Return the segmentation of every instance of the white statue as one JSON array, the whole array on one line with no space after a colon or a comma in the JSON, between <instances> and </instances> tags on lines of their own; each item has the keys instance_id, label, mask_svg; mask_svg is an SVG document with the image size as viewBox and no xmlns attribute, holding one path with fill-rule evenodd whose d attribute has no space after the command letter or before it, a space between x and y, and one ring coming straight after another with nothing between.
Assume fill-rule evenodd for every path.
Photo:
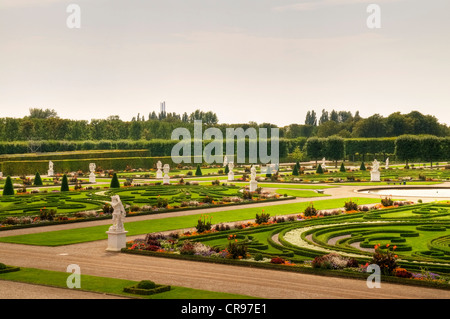
<instances>
[{"instance_id":1,"label":"white statue","mask_svg":"<svg viewBox=\"0 0 450 319\"><path fill-rule=\"evenodd\" d=\"M229 170L228 177L228 181L233 181L234 179L234 174L233 170L234 168L234 164L233 162L229 162L228 165Z\"/></svg>"},{"instance_id":2,"label":"white statue","mask_svg":"<svg viewBox=\"0 0 450 319\"><path fill-rule=\"evenodd\" d=\"M96 164L94 163L90 163L89 166L90 173L89 178L89 182L92 183L96 183L96 178L95 174Z\"/></svg>"},{"instance_id":3,"label":"white statue","mask_svg":"<svg viewBox=\"0 0 450 319\"><path fill-rule=\"evenodd\" d=\"M370 173L371 173L371 181L373 182L377 182L381 181L379 167L379 162L375 159L373 163L372 164L372 169Z\"/></svg>"},{"instance_id":4,"label":"white statue","mask_svg":"<svg viewBox=\"0 0 450 319\"><path fill-rule=\"evenodd\" d=\"M165 164L163 168L164 173L163 180L163 184L170 184L170 176L168 174L170 170L170 168L169 164Z\"/></svg>"},{"instance_id":5,"label":"white statue","mask_svg":"<svg viewBox=\"0 0 450 319\"><path fill-rule=\"evenodd\" d=\"M325 156L322 160L322 165L321 166L324 171L326 168L326 162L325 164L326 161Z\"/></svg>"},{"instance_id":6,"label":"white statue","mask_svg":"<svg viewBox=\"0 0 450 319\"><path fill-rule=\"evenodd\" d=\"M379 171L379 162L375 159L372 164L372 171L375 172Z\"/></svg>"},{"instance_id":7,"label":"white statue","mask_svg":"<svg viewBox=\"0 0 450 319\"><path fill-rule=\"evenodd\" d=\"M46 175L51 176L55 175L54 174L53 166L54 166L53 162L51 161L49 161L49 165L48 174Z\"/></svg>"},{"instance_id":8,"label":"white statue","mask_svg":"<svg viewBox=\"0 0 450 319\"><path fill-rule=\"evenodd\" d=\"M389 169L389 156L386 160L385 167L385 169Z\"/></svg>"},{"instance_id":9,"label":"white statue","mask_svg":"<svg viewBox=\"0 0 450 319\"><path fill-rule=\"evenodd\" d=\"M224 156L223 168L224 167L226 167L228 163L228 161L227 156Z\"/></svg>"},{"instance_id":10,"label":"white statue","mask_svg":"<svg viewBox=\"0 0 450 319\"><path fill-rule=\"evenodd\" d=\"M252 181L256 180L256 169L254 165L253 164L250 171L251 171L250 177L251 175L251 179Z\"/></svg>"},{"instance_id":11,"label":"white statue","mask_svg":"<svg viewBox=\"0 0 450 319\"><path fill-rule=\"evenodd\" d=\"M109 229L110 232L123 232L124 230L124 221L126 216L126 212L122 203L120 199L119 195L115 195L111 197L111 206L112 206L114 210L112 214L112 220L113 224Z\"/></svg>"},{"instance_id":12,"label":"white statue","mask_svg":"<svg viewBox=\"0 0 450 319\"><path fill-rule=\"evenodd\" d=\"M162 165L161 161L158 161L157 163L157 167L156 178L158 179L162 179L163 177L162 170L161 172Z\"/></svg>"}]
</instances>

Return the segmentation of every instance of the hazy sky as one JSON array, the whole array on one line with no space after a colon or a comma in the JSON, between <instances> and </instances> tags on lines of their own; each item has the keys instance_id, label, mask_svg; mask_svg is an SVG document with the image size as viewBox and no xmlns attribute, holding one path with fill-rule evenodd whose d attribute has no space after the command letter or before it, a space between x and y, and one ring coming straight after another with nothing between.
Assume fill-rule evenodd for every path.
<instances>
[{"instance_id":1,"label":"hazy sky","mask_svg":"<svg viewBox=\"0 0 450 319\"><path fill-rule=\"evenodd\" d=\"M139 113L146 117L150 111L159 111L159 102L166 101L167 112L189 113L197 109L216 112L220 121L229 123L268 122L282 126L293 123L303 124L307 110L314 110L320 115L322 109L359 111L363 117L378 113L385 116L396 111L407 113L413 110L436 116L441 122L450 124L450 0L419 1L415 0L192 0L89 0L0 0L0 117L21 117L28 114L31 107L55 109L60 117L87 120L116 115L127 121ZM381 29L367 28L367 7L371 2L381 6ZM67 5L77 3L81 9L81 29L67 28Z\"/></svg>"}]
</instances>

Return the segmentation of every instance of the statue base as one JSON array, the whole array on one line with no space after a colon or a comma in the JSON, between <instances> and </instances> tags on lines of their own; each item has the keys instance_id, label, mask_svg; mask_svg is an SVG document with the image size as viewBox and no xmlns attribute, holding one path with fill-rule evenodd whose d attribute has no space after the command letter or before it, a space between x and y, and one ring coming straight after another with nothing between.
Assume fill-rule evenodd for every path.
<instances>
[{"instance_id":1,"label":"statue base","mask_svg":"<svg viewBox=\"0 0 450 319\"><path fill-rule=\"evenodd\" d=\"M96 178L95 174L91 173L89 176L89 182L92 183L96 183Z\"/></svg>"},{"instance_id":2,"label":"statue base","mask_svg":"<svg viewBox=\"0 0 450 319\"><path fill-rule=\"evenodd\" d=\"M371 171L371 182L380 182L381 180L380 176L380 172L378 171L375 172Z\"/></svg>"},{"instance_id":3,"label":"statue base","mask_svg":"<svg viewBox=\"0 0 450 319\"><path fill-rule=\"evenodd\" d=\"M156 173L156 178L158 179L162 179L163 177L162 171L158 170Z\"/></svg>"},{"instance_id":4,"label":"statue base","mask_svg":"<svg viewBox=\"0 0 450 319\"><path fill-rule=\"evenodd\" d=\"M252 192L256 191L258 183L255 181L250 181L250 189L249 187L250 192Z\"/></svg>"},{"instance_id":5,"label":"statue base","mask_svg":"<svg viewBox=\"0 0 450 319\"><path fill-rule=\"evenodd\" d=\"M126 248L126 235L129 231L107 231L108 237L108 246L105 251L119 252L122 248Z\"/></svg>"},{"instance_id":6,"label":"statue base","mask_svg":"<svg viewBox=\"0 0 450 319\"><path fill-rule=\"evenodd\" d=\"M166 185L170 185L170 177L168 176L164 176L163 180L163 184Z\"/></svg>"},{"instance_id":7,"label":"statue base","mask_svg":"<svg viewBox=\"0 0 450 319\"><path fill-rule=\"evenodd\" d=\"M234 173L229 173L228 176L228 181L234 181Z\"/></svg>"},{"instance_id":8,"label":"statue base","mask_svg":"<svg viewBox=\"0 0 450 319\"><path fill-rule=\"evenodd\" d=\"M53 176L54 175L54 171L52 170L48 170L47 176Z\"/></svg>"}]
</instances>

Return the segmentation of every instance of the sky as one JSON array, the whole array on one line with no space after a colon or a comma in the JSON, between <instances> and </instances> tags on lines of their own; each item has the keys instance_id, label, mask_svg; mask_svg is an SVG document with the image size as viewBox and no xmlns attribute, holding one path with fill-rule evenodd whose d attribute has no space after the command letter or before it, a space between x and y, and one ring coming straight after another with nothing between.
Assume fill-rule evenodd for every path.
<instances>
[{"instance_id":1,"label":"sky","mask_svg":"<svg viewBox=\"0 0 450 319\"><path fill-rule=\"evenodd\" d=\"M307 111L314 110L320 115L322 109L357 112L364 118L375 114L386 116L397 111L405 114L414 110L436 116L440 122L450 125L450 62L450 18L450 2L446 0L420 1L414 0L99 0L0 0L0 117L22 117L29 114L29 108L54 109L60 117L81 120L106 118L111 115L118 115L124 120L159 111L161 101L166 101L166 112L191 113L197 109L216 112L221 123L271 123L279 125L303 124ZM372 2L380 7L380 28L369 28L366 21L372 13L366 10ZM67 21L73 14L66 9L72 3L80 7L80 28L68 28Z\"/></svg>"}]
</instances>

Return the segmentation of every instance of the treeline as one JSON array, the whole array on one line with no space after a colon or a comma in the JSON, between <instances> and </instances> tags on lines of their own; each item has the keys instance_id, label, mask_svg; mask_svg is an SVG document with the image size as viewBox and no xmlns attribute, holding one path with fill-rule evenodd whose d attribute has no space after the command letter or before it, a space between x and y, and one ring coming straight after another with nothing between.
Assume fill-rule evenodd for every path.
<instances>
[{"instance_id":1,"label":"treeline","mask_svg":"<svg viewBox=\"0 0 450 319\"><path fill-rule=\"evenodd\" d=\"M0 141L28 141L51 140L78 141L95 141L106 140L110 141L129 140L137 141L139 140L170 139L174 129L181 127L186 128L193 134L195 120L202 120L205 129L209 127L219 128L225 135L226 128L269 128L278 126L268 123L258 124L254 122L242 124L218 124L218 119L216 113L197 110L189 115L187 113L181 114L161 112L157 114L153 111L144 117L139 114L130 121L123 121L117 116L110 116L105 119L94 119L90 121L65 119L59 118L54 110L30 109L30 115L23 118L0 118ZM319 118L314 111L308 111L304 124L293 124L279 128L279 137L285 139L338 136L344 138L366 138L395 137L406 134L417 135L432 135L440 137L450 136L450 129L444 124L439 123L434 116L421 114L420 112L414 111L404 115L397 112L385 117L376 114L366 118L362 118L357 111L354 115L350 112L333 110L329 113L323 109L322 114Z\"/></svg>"},{"instance_id":2,"label":"treeline","mask_svg":"<svg viewBox=\"0 0 450 319\"><path fill-rule=\"evenodd\" d=\"M314 136L321 137L327 137L335 135L345 138L367 138L390 137L396 137L407 134L416 135L425 135L446 136L450 136L450 129L447 125L439 123L436 117L429 115L425 115L417 111L413 111L407 114L402 114L399 112L395 112L386 117L376 114L366 118L362 118L357 110L354 115L350 112L346 111L330 111L322 110L320 117L313 111L308 111L306 116L304 125L296 124L292 124L284 128L285 132L284 137L288 138L301 136L310 137Z\"/></svg>"},{"instance_id":3,"label":"treeline","mask_svg":"<svg viewBox=\"0 0 450 319\"><path fill-rule=\"evenodd\" d=\"M412 161L426 161L431 163L435 161L450 161L450 137L438 137L430 135L403 135L395 138L344 138L336 136L325 138L314 137L308 138L301 137L293 139L279 138L279 152L280 162L311 161L318 161L324 157L328 160L339 161L346 160L353 161L371 161L375 158L383 161L389 156L392 160L403 161L407 164ZM72 151L117 150L124 151L122 156L135 157L143 156L137 150L147 150L146 157L164 157L171 156L172 148L180 141L176 140L154 139L156 140L130 140L72 141L44 141L0 142L0 154L21 154L30 153L33 148L45 153ZM249 144L248 138L245 143L245 155L248 160ZM271 154L271 142L269 138L266 143L267 147L267 153ZM191 143L191 155L195 154L194 143ZM234 153L238 154L236 139ZM203 148L211 142L203 141ZM224 153L226 149L226 141L223 145ZM3 155L12 159L13 156Z\"/></svg>"}]
</instances>

